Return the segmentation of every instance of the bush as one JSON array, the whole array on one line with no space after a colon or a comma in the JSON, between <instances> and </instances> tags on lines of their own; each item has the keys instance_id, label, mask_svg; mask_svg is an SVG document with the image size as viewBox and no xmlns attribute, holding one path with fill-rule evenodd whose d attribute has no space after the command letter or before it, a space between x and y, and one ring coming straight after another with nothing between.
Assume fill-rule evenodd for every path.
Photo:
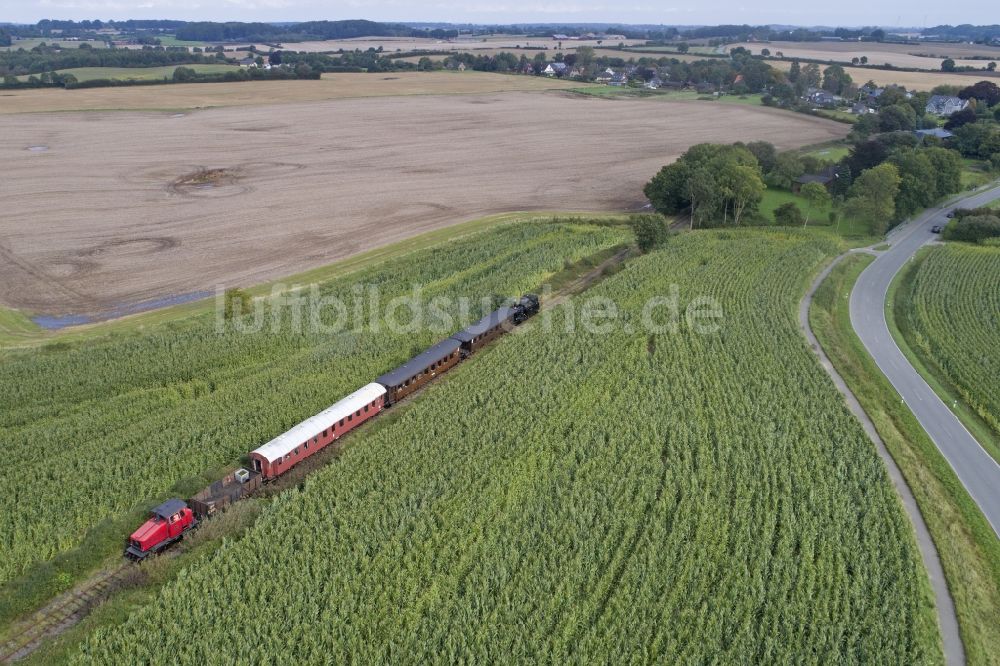
<instances>
[{"instance_id":1,"label":"bush","mask_svg":"<svg viewBox=\"0 0 1000 666\"><path fill-rule=\"evenodd\" d=\"M777 224L785 226L803 226L805 218L800 208L793 202L788 202L776 208L774 212L774 219Z\"/></svg>"},{"instance_id":2,"label":"bush","mask_svg":"<svg viewBox=\"0 0 1000 666\"><path fill-rule=\"evenodd\" d=\"M946 226L942 235L947 240L981 243L989 239L1000 238L1000 216L992 215L977 215L957 217Z\"/></svg>"},{"instance_id":3,"label":"bush","mask_svg":"<svg viewBox=\"0 0 1000 666\"><path fill-rule=\"evenodd\" d=\"M645 253L663 245L668 237L668 230L665 218L659 215L635 215L630 218L630 224L634 232L639 249Z\"/></svg>"}]
</instances>

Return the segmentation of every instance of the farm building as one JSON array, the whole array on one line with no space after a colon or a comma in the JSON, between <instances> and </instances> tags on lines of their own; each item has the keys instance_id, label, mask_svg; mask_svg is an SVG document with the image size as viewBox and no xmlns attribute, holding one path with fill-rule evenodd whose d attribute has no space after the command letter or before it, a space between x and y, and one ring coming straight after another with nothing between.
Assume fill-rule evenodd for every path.
<instances>
[{"instance_id":1,"label":"farm building","mask_svg":"<svg viewBox=\"0 0 1000 666\"><path fill-rule=\"evenodd\" d=\"M564 63L555 62L548 65L542 72L548 76L561 76L566 73L567 69L567 65Z\"/></svg>"},{"instance_id":2,"label":"farm building","mask_svg":"<svg viewBox=\"0 0 1000 666\"><path fill-rule=\"evenodd\" d=\"M835 167L829 167L816 174L805 174L795 179L792 185L792 192L799 193L804 185L810 183L818 183L829 189L837 178L838 175Z\"/></svg>"},{"instance_id":3,"label":"farm building","mask_svg":"<svg viewBox=\"0 0 1000 666\"><path fill-rule=\"evenodd\" d=\"M913 131L915 135L922 140L927 137L932 137L943 140L951 138L955 135L951 132L942 128L934 128L930 129L922 129Z\"/></svg>"}]
</instances>

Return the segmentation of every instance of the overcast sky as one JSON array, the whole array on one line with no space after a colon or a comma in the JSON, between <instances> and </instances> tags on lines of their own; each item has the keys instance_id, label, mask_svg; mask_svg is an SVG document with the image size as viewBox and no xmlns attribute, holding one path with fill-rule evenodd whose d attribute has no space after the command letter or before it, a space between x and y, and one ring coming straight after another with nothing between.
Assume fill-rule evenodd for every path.
<instances>
[{"instance_id":1,"label":"overcast sky","mask_svg":"<svg viewBox=\"0 0 1000 666\"><path fill-rule=\"evenodd\" d=\"M713 24L728 23L857 26L867 25L926 26L967 23L982 24L1000 23L1000 5L993 0L880 0L839 0L828 2L757 0L679 0L675 5L643 0L494 0L348 0L333 2L318 0L0 0L0 22L32 23L43 18L90 19L165 18L187 20L274 21L329 20L361 18L384 21L427 21L493 23L548 22L606 22L672 24Z\"/></svg>"}]
</instances>

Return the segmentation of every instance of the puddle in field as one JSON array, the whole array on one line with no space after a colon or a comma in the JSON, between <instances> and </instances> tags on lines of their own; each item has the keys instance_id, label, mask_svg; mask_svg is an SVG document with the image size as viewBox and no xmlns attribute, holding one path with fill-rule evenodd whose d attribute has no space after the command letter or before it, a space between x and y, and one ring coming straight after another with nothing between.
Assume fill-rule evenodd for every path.
<instances>
[{"instance_id":1,"label":"puddle in field","mask_svg":"<svg viewBox=\"0 0 1000 666\"><path fill-rule=\"evenodd\" d=\"M49 150L49 146L39 145L33 145L35 146L30 146L25 149L31 152L45 152Z\"/></svg>"},{"instance_id":2,"label":"puddle in field","mask_svg":"<svg viewBox=\"0 0 1000 666\"><path fill-rule=\"evenodd\" d=\"M170 118L176 119L178 118L182 118L186 116L186 114L182 113L177 113L172 115L171 114Z\"/></svg>"},{"instance_id":3,"label":"puddle in field","mask_svg":"<svg viewBox=\"0 0 1000 666\"><path fill-rule=\"evenodd\" d=\"M199 291L148 300L136 303L121 304L103 312L93 315L74 314L54 316L42 315L31 318L34 323L47 330L57 330L69 327L114 319L128 315L191 302L207 298L213 295L213 291Z\"/></svg>"}]
</instances>

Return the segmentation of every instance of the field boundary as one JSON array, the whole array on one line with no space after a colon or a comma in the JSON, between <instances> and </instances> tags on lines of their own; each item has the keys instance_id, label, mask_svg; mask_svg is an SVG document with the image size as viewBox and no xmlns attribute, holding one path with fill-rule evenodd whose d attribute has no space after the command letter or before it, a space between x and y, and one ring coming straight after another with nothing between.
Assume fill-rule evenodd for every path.
<instances>
[{"instance_id":1,"label":"field boundary","mask_svg":"<svg viewBox=\"0 0 1000 666\"><path fill-rule=\"evenodd\" d=\"M812 330L810 319L810 312L814 295L836 266L849 256L856 256L861 253L874 254L873 249L851 250L835 258L819 273L800 302L798 316L800 327L810 347L844 399L849 409L858 419L871 440L884 464L901 503L910 521L924 564L925 571L934 595L946 663L953 666L966 663L964 647L960 634L957 612L951 595L938 551L912 491L901 470L883 442L874 423L850 388L829 359Z\"/></svg>"}]
</instances>

